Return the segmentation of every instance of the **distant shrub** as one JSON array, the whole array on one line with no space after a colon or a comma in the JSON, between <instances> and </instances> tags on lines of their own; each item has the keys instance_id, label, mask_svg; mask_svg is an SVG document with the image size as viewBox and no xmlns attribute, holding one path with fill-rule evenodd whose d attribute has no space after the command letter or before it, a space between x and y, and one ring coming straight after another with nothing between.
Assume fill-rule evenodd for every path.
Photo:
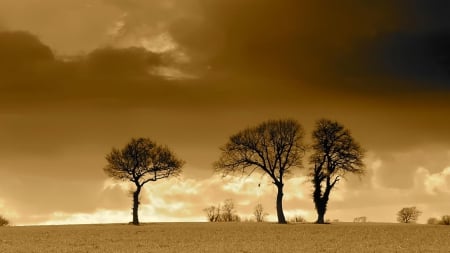
<instances>
[{"instance_id":1,"label":"distant shrub","mask_svg":"<svg viewBox=\"0 0 450 253\"><path fill-rule=\"evenodd\" d=\"M264 222L265 218L268 214L265 212L263 207L260 203L255 206L253 214L257 222Z\"/></svg>"},{"instance_id":2,"label":"distant shrub","mask_svg":"<svg viewBox=\"0 0 450 253\"><path fill-rule=\"evenodd\" d=\"M0 227L3 226L8 226L10 223L7 219L0 215Z\"/></svg>"},{"instance_id":3,"label":"distant shrub","mask_svg":"<svg viewBox=\"0 0 450 253\"><path fill-rule=\"evenodd\" d=\"M234 203L232 199L228 199L226 200L225 200L221 207L220 203L217 207L215 206L211 206L207 208L203 209L206 215L209 222L240 222L241 220L240 216L234 213L237 211L235 210Z\"/></svg>"},{"instance_id":4,"label":"distant shrub","mask_svg":"<svg viewBox=\"0 0 450 253\"><path fill-rule=\"evenodd\" d=\"M450 225L450 215L446 215L442 216L441 220L440 220L439 224L444 225Z\"/></svg>"},{"instance_id":5,"label":"distant shrub","mask_svg":"<svg viewBox=\"0 0 450 253\"><path fill-rule=\"evenodd\" d=\"M360 217L355 217L353 221L354 222L358 222L363 223L367 222L367 218L366 216L362 216Z\"/></svg>"},{"instance_id":6,"label":"distant shrub","mask_svg":"<svg viewBox=\"0 0 450 253\"><path fill-rule=\"evenodd\" d=\"M431 217L427 220L427 224L431 225L435 225L440 223L440 222L437 218L433 217Z\"/></svg>"},{"instance_id":7,"label":"distant shrub","mask_svg":"<svg viewBox=\"0 0 450 253\"><path fill-rule=\"evenodd\" d=\"M290 218L289 221L289 222L294 223L306 223L306 219L300 215L295 215L295 216Z\"/></svg>"}]
</instances>

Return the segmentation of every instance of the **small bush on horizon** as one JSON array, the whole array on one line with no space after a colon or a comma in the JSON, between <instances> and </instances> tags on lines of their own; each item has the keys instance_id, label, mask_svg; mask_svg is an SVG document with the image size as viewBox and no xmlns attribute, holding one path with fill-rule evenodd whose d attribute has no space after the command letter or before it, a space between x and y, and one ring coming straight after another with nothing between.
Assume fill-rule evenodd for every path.
<instances>
[{"instance_id":1,"label":"small bush on horizon","mask_svg":"<svg viewBox=\"0 0 450 253\"><path fill-rule=\"evenodd\" d=\"M300 215L295 215L295 216L290 218L289 221L289 222L294 223L305 223L307 222L305 218Z\"/></svg>"},{"instance_id":2,"label":"small bush on horizon","mask_svg":"<svg viewBox=\"0 0 450 253\"><path fill-rule=\"evenodd\" d=\"M441 220L440 220L439 224L444 225L450 225L450 215L446 215L442 216Z\"/></svg>"},{"instance_id":3,"label":"small bush on horizon","mask_svg":"<svg viewBox=\"0 0 450 253\"><path fill-rule=\"evenodd\" d=\"M432 225L436 225L440 223L440 219L439 221L438 219L434 217L430 217L427 221L427 224Z\"/></svg>"},{"instance_id":4,"label":"small bush on horizon","mask_svg":"<svg viewBox=\"0 0 450 253\"><path fill-rule=\"evenodd\" d=\"M1 215L0 216L0 227L4 226L8 226L10 223L8 220Z\"/></svg>"},{"instance_id":5,"label":"small bush on horizon","mask_svg":"<svg viewBox=\"0 0 450 253\"><path fill-rule=\"evenodd\" d=\"M432 217L427 220L427 224L432 225L450 225L450 215L444 215L440 220L434 217Z\"/></svg>"}]
</instances>

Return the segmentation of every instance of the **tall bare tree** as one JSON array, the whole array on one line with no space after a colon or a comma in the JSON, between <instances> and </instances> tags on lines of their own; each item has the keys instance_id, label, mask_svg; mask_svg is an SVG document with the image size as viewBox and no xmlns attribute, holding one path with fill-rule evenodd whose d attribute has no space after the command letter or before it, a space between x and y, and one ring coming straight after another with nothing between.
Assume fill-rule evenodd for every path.
<instances>
[{"instance_id":1,"label":"tall bare tree","mask_svg":"<svg viewBox=\"0 0 450 253\"><path fill-rule=\"evenodd\" d=\"M304 131L300 124L294 120L289 119L287 120L270 120L262 123L254 127L250 127L230 137L229 141L221 148L222 153L220 158L215 164L216 170L220 171L225 175L236 172L252 174L254 171L258 170L268 175L278 190L276 203L278 223L286 223L282 205L284 178L291 168L296 167L300 167L305 149L303 142Z\"/></svg>"},{"instance_id":2,"label":"tall bare tree","mask_svg":"<svg viewBox=\"0 0 450 253\"><path fill-rule=\"evenodd\" d=\"M313 139L312 154L310 158L311 170L310 174L314 188L313 198L318 216L316 223L322 224L325 223L324 217L327 209L327 205L331 191L338 181L347 173L363 174L364 170L364 166L362 159L364 155L364 151L356 141L352 137L349 130L345 129L342 125L335 121L322 119L316 122L316 127L312 135Z\"/></svg>"},{"instance_id":3,"label":"tall bare tree","mask_svg":"<svg viewBox=\"0 0 450 253\"><path fill-rule=\"evenodd\" d=\"M147 138L134 138L121 150L115 148L105 157L108 163L104 170L107 175L115 179L123 181L131 181L136 187L133 193L133 206L132 211L133 219L132 224L139 225L138 211L139 203L139 196L143 186L148 182L155 181L177 175L181 172L181 168L184 162L176 157L166 146L159 145Z\"/></svg>"},{"instance_id":4,"label":"tall bare tree","mask_svg":"<svg viewBox=\"0 0 450 253\"><path fill-rule=\"evenodd\" d=\"M415 207L404 207L406 208L402 208L397 214L397 221L401 223L415 223L422 212L420 211Z\"/></svg>"}]
</instances>

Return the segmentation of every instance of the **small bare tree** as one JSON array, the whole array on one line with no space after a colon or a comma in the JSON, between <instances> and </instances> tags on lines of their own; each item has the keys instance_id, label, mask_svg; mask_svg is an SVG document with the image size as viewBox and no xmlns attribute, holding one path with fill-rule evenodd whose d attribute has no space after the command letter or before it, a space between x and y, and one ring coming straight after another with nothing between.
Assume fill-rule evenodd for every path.
<instances>
[{"instance_id":1,"label":"small bare tree","mask_svg":"<svg viewBox=\"0 0 450 253\"><path fill-rule=\"evenodd\" d=\"M282 205L284 179L286 174L289 173L291 168L301 166L301 161L305 151L305 146L303 143L303 138L304 134L303 129L297 121L293 120L270 120L257 126L248 128L230 137L229 141L221 149L222 153L220 158L215 164L216 171L221 171L224 176L231 173L246 173L250 175L256 170L263 172L271 178L273 183L277 188L276 208L277 210L278 223L286 223Z\"/></svg>"},{"instance_id":2,"label":"small bare tree","mask_svg":"<svg viewBox=\"0 0 450 253\"><path fill-rule=\"evenodd\" d=\"M353 221L354 222L358 222L363 223L367 222L367 218L366 216L362 216L360 217L355 217Z\"/></svg>"},{"instance_id":3,"label":"small bare tree","mask_svg":"<svg viewBox=\"0 0 450 253\"><path fill-rule=\"evenodd\" d=\"M0 227L3 226L8 226L10 224L9 220L8 220L4 217L0 215Z\"/></svg>"},{"instance_id":4,"label":"small bare tree","mask_svg":"<svg viewBox=\"0 0 450 253\"><path fill-rule=\"evenodd\" d=\"M427 220L427 224L432 225L436 225L440 223L440 222L437 218L433 217L431 217Z\"/></svg>"},{"instance_id":5,"label":"small bare tree","mask_svg":"<svg viewBox=\"0 0 450 253\"><path fill-rule=\"evenodd\" d=\"M446 225L450 225L450 215L446 215L442 216L441 220L440 220L439 224Z\"/></svg>"},{"instance_id":6,"label":"small bare tree","mask_svg":"<svg viewBox=\"0 0 450 253\"><path fill-rule=\"evenodd\" d=\"M406 208L402 208L397 214L397 221L401 223L415 223L422 212L420 211L415 207L404 207Z\"/></svg>"},{"instance_id":7,"label":"small bare tree","mask_svg":"<svg viewBox=\"0 0 450 253\"><path fill-rule=\"evenodd\" d=\"M265 220L265 216L269 215L268 214L264 212L264 209L261 203L258 203L255 207L253 213L257 222L264 222Z\"/></svg>"},{"instance_id":8,"label":"small bare tree","mask_svg":"<svg viewBox=\"0 0 450 253\"><path fill-rule=\"evenodd\" d=\"M136 187L133 193L133 206L132 211L133 219L132 224L139 225L138 213L139 201L139 196L142 188L146 183L178 175L184 162L176 157L166 146L159 145L147 138L141 138L133 139L121 150L115 148L105 157L109 164L103 169L107 175L115 179L125 181L131 181Z\"/></svg>"},{"instance_id":9,"label":"small bare tree","mask_svg":"<svg viewBox=\"0 0 450 253\"><path fill-rule=\"evenodd\" d=\"M209 222L218 222L220 218L220 204L219 207L211 206L207 208L203 209L203 210L206 214Z\"/></svg>"},{"instance_id":10,"label":"small bare tree","mask_svg":"<svg viewBox=\"0 0 450 253\"><path fill-rule=\"evenodd\" d=\"M235 210L234 203L232 199L226 199L223 204L222 207L222 211L221 215L222 221L227 222L235 221L233 220L237 217L235 217Z\"/></svg>"},{"instance_id":11,"label":"small bare tree","mask_svg":"<svg viewBox=\"0 0 450 253\"><path fill-rule=\"evenodd\" d=\"M237 215L235 210L234 203L232 199L226 199L222 205L220 203L217 207L215 206L211 206L207 208L203 209L207 217L209 222L240 222L241 220L240 216Z\"/></svg>"}]
</instances>

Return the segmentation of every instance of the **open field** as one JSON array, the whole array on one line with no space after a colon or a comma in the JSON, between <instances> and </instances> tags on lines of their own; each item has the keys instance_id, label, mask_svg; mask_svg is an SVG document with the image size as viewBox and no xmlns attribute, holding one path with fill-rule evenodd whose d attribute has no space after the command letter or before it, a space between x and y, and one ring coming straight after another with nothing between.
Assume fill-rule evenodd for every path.
<instances>
[{"instance_id":1,"label":"open field","mask_svg":"<svg viewBox=\"0 0 450 253\"><path fill-rule=\"evenodd\" d=\"M450 226L427 225L360 223L339 223L327 225L305 224L295 224L281 225L270 223L152 223L139 226L117 224L99 225L34 226L26 227L0 227L0 252L150 252L450 252Z\"/></svg>"}]
</instances>

